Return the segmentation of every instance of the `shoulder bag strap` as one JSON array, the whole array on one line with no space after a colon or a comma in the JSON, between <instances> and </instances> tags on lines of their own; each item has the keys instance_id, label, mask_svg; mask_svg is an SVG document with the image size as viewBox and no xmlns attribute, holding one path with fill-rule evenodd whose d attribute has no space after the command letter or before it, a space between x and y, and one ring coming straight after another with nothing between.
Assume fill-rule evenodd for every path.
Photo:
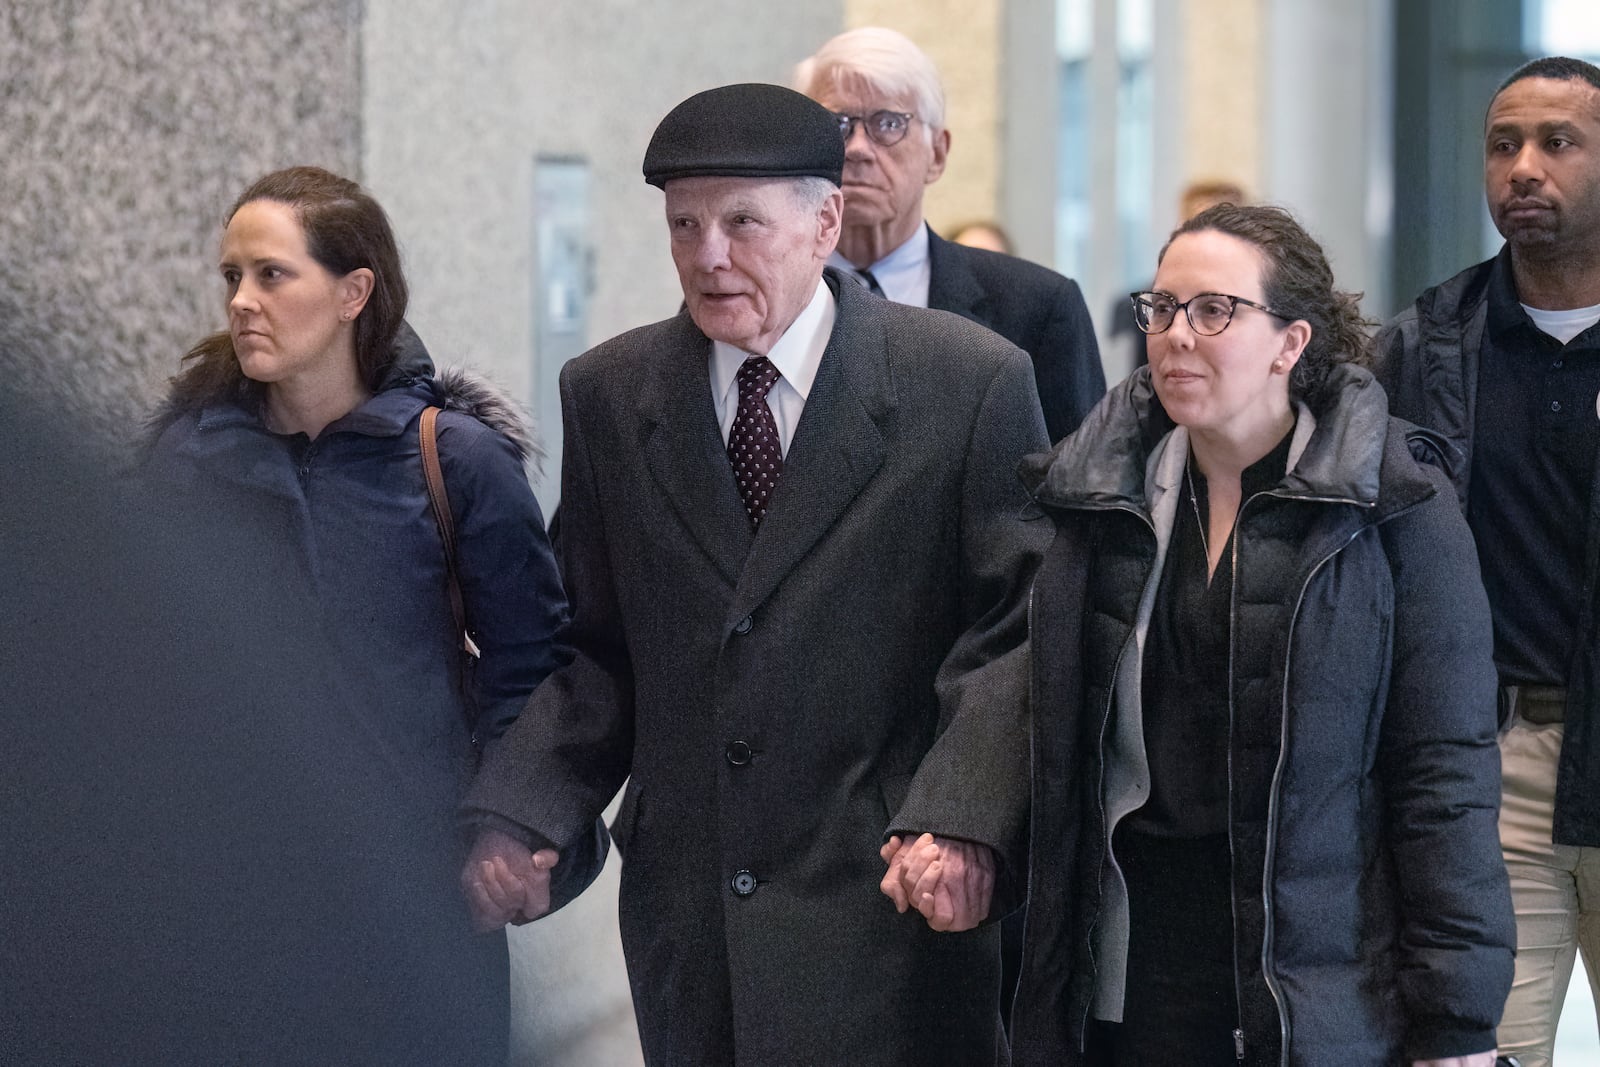
<instances>
[{"instance_id":1,"label":"shoulder bag strap","mask_svg":"<svg viewBox=\"0 0 1600 1067\"><path fill-rule=\"evenodd\" d=\"M431 507L439 530L446 562L448 592L457 632L461 635L463 649L471 656L478 657L480 653L468 630L463 598L458 574L455 532L437 449L436 421L440 408L431 405L423 410L419 425L420 449Z\"/></svg>"}]
</instances>

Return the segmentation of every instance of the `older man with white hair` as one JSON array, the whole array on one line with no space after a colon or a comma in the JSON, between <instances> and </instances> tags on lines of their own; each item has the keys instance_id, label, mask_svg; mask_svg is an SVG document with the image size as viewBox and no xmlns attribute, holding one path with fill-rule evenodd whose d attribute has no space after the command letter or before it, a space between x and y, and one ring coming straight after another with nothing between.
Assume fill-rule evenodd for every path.
<instances>
[{"instance_id":1,"label":"older man with white hair","mask_svg":"<svg viewBox=\"0 0 1600 1067\"><path fill-rule=\"evenodd\" d=\"M979 758L1015 769L992 785L1024 807L1027 788L1025 590L1049 532L1026 518L1016 464L1046 441L1026 356L1000 337L956 316L878 300L824 265L840 233L843 150L832 115L797 92L771 85L737 85L692 96L663 119L644 158L645 180L664 189L666 230L686 302L679 316L619 336L568 364L560 376L565 434L559 552L572 608L573 663L554 673L489 757L467 803L480 840L462 882L482 926L537 917L563 896L562 873L593 863L587 828L626 778L628 784L612 834L623 855L620 924L645 1057L650 1064L992 1064L999 1049L997 932L982 921L994 895L1016 899L1023 821L938 789ZM948 837L918 839L946 860L925 898L892 904L879 893L884 832L890 823L910 829L938 825Z\"/></svg>"},{"instance_id":2,"label":"older man with white hair","mask_svg":"<svg viewBox=\"0 0 1600 1067\"><path fill-rule=\"evenodd\" d=\"M835 114L847 146L842 185L845 202L842 233L830 263L894 302L955 312L1000 334L1030 354L1050 439L1056 440L1069 434L1105 392L1105 380L1092 323L1077 283L1050 270L1015 257L958 245L938 237L924 221L923 201L926 188L944 174L952 137L945 123L945 94L933 60L904 35L886 28L865 27L835 36L796 69L797 87Z\"/></svg>"}]
</instances>

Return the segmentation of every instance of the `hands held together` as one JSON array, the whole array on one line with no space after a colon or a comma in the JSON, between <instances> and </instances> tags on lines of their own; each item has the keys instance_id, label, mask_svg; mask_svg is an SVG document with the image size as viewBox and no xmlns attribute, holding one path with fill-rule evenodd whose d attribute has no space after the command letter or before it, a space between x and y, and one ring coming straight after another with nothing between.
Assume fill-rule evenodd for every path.
<instances>
[{"instance_id":1,"label":"hands held together","mask_svg":"<svg viewBox=\"0 0 1600 1067\"><path fill-rule=\"evenodd\" d=\"M498 831L481 830L461 875L461 886L466 897L474 928L481 932L491 932L509 923L521 925L539 918L550 909L550 871L558 863L558 854L549 848L533 852L518 840Z\"/></svg>"},{"instance_id":2,"label":"hands held together","mask_svg":"<svg viewBox=\"0 0 1600 1067\"><path fill-rule=\"evenodd\" d=\"M989 846L925 833L909 843L893 835L879 851L888 868L879 886L902 914L914 906L924 917L933 930L956 933L974 928L988 916L993 891L995 862Z\"/></svg>"},{"instance_id":3,"label":"hands held together","mask_svg":"<svg viewBox=\"0 0 1600 1067\"><path fill-rule=\"evenodd\" d=\"M927 834L909 842L892 836L879 851L888 868L879 886L902 914L914 906L936 931L958 932L973 929L989 915L995 867L992 851L985 845ZM531 922L550 910L550 872L558 863L558 854L549 848L534 852L517 839L496 830L481 830L460 877L474 927L484 933L506 925Z\"/></svg>"}]
</instances>

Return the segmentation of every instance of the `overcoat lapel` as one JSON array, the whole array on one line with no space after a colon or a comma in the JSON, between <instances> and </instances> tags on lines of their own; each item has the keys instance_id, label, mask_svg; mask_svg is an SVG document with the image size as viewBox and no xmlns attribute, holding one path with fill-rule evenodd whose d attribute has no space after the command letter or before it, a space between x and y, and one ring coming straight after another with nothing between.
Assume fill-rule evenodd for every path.
<instances>
[{"instance_id":1,"label":"overcoat lapel","mask_svg":"<svg viewBox=\"0 0 1600 1067\"><path fill-rule=\"evenodd\" d=\"M987 293L978 282L960 251L951 243L929 230L929 266L930 274L929 307L953 312L985 326L989 326Z\"/></svg>"},{"instance_id":2,"label":"overcoat lapel","mask_svg":"<svg viewBox=\"0 0 1600 1067\"><path fill-rule=\"evenodd\" d=\"M763 602L837 520L885 461L886 447L880 423L896 404L883 323L872 303L881 300L852 284L841 284L831 271L826 277L838 300L838 315L759 535L755 539L738 585L731 617L741 618Z\"/></svg>"},{"instance_id":3,"label":"overcoat lapel","mask_svg":"<svg viewBox=\"0 0 1600 1067\"><path fill-rule=\"evenodd\" d=\"M710 344L684 311L673 322L673 331L657 365L659 371L642 392L640 408L646 437L644 448L649 469L684 526L731 586L738 583L751 547L752 535L746 511L739 496L712 406L708 366Z\"/></svg>"}]
</instances>

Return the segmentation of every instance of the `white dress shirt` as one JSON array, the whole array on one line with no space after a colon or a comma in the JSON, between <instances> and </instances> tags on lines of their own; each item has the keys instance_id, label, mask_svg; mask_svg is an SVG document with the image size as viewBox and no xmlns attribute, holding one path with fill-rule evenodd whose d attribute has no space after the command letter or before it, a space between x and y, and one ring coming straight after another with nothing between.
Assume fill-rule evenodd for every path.
<instances>
[{"instance_id":1,"label":"white dress shirt","mask_svg":"<svg viewBox=\"0 0 1600 1067\"><path fill-rule=\"evenodd\" d=\"M929 231L925 223L917 228L910 239L868 267L886 298L894 302L924 308L928 306L931 272L929 257ZM835 267L864 286L866 282L851 263L836 250L828 259L828 265Z\"/></svg>"},{"instance_id":2,"label":"white dress shirt","mask_svg":"<svg viewBox=\"0 0 1600 1067\"><path fill-rule=\"evenodd\" d=\"M767 402L776 422L782 453L786 456L833 328L837 313L835 300L826 283L819 279L816 292L807 306L766 354L781 375L767 395ZM728 440L738 407L737 371L751 353L720 341L714 341L710 358L709 373L714 407L724 442Z\"/></svg>"}]
</instances>

